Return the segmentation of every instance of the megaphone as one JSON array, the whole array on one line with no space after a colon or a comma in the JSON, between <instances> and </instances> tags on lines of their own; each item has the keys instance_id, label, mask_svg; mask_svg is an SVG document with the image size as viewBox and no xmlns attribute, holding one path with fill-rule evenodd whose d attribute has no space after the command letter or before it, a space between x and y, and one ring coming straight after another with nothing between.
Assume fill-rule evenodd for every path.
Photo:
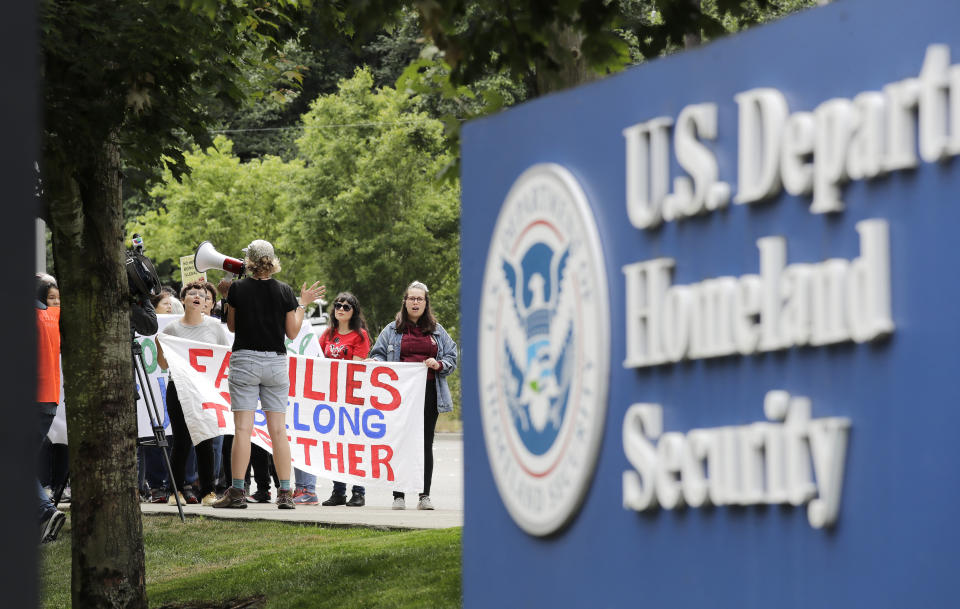
<instances>
[{"instance_id":1,"label":"megaphone","mask_svg":"<svg viewBox=\"0 0 960 609\"><path fill-rule=\"evenodd\" d=\"M245 267L244 262L238 259L229 257L217 251L210 241L204 241L197 247L194 258L195 267L198 272L203 272L213 269L223 270L234 274L240 276L244 275Z\"/></svg>"}]
</instances>

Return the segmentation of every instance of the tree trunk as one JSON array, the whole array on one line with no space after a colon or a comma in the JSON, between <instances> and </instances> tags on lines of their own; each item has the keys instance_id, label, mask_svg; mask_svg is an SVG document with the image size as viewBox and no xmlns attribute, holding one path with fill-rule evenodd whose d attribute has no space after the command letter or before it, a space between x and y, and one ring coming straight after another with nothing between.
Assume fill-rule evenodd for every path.
<instances>
[{"instance_id":1,"label":"tree trunk","mask_svg":"<svg viewBox=\"0 0 960 609\"><path fill-rule=\"evenodd\" d=\"M597 79L597 74L591 70L581 52L581 47L583 40L583 35L571 28L554 27L556 39L550 50L550 54L557 66L548 66L546 61L538 62L536 66L536 95L543 95L568 88Z\"/></svg>"},{"instance_id":2,"label":"tree trunk","mask_svg":"<svg viewBox=\"0 0 960 609\"><path fill-rule=\"evenodd\" d=\"M72 603L74 608L146 608L142 527L137 486L136 461L137 418L135 409L127 280L124 265L119 148L115 136L87 156L80 154L64 159L46 155L45 185L49 198L55 262L63 303L61 322L64 386L67 414L72 493Z\"/></svg>"}]
</instances>

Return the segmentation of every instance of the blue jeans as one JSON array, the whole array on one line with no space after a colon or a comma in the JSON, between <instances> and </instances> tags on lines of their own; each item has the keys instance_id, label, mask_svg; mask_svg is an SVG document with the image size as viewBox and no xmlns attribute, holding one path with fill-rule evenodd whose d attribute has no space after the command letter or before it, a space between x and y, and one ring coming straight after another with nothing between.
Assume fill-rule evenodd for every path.
<instances>
[{"instance_id":1,"label":"blue jeans","mask_svg":"<svg viewBox=\"0 0 960 609\"><path fill-rule=\"evenodd\" d=\"M220 435L213 438L214 464L214 478L215 482L221 478L222 452L224 437Z\"/></svg>"},{"instance_id":2,"label":"blue jeans","mask_svg":"<svg viewBox=\"0 0 960 609\"><path fill-rule=\"evenodd\" d=\"M296 468L294 468L295 486L297 488L302 488L308 492L315 494L316 492L316 476L312 474Z\"/></svg>"},{"instance_id":3,"label":"blue jeans","mask_svg":"<svg viewBox=\"0 0 960 609\"><path fill-rule=\"evenodd\" d=\"M43 439L48 433L53 420L55 418L57 405L56 403L50 403L42 402L38 404L38 427L39 435L37 439L36 449L37 449L35 457L39 458L39 449ZM41 524L56 511L56 507L41 485L39 480L35 476L38 502L38 520Z\"/></svg>"},{"instance_id":4,"label":"blue jeans","mask_svg":"<svg viewBox=\"0 0 960 609\"><path fill-rule=\"evenodd\" d=\"M346 485L344 482L334 481L333 484L333 493L340 495L346 495ZM366 495L365 494L365 487L357 485L353 485L351 489L353 493L356 493L362 496Z\"/></svg>"},{"instance_id":5,"label":"blue jeans","mask_svg":"<svg viewBox=\"0 0 960 609\"><path fill-rule=\"evenodd\" d=\"M168 475L161 447L150 445L146 445L139 448L140 463L142 467L144 481L148 490L165 488L168 484L167 476ZM168 435L166 438L168 445L172 445L173 437Z\"/></svg>"}]
</instances>

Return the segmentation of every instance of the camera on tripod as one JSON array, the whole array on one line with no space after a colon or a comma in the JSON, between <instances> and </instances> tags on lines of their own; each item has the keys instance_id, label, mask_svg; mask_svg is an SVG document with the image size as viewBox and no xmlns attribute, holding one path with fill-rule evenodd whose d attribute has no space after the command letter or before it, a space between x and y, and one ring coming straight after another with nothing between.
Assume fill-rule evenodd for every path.
<instances>
[{"instance_id":1,"label":"camera on tripod","mask_svg":"<svg viewBox=\"0 0 960 609\"><path fill-rule=\"evenodd\" d=\"M161 292L161 284L153 263L143 253L144 247L142 237L136 232L132 239L132 248L126 251L125 265L131 297L138 301L149 296L158 296Z\"/></svg>"}]
</instances>

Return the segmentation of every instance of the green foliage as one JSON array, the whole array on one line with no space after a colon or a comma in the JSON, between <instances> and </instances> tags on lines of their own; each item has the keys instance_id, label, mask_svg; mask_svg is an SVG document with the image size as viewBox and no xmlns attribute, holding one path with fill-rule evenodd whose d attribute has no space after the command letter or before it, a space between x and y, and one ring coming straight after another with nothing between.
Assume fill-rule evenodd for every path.
<instances>
[{"instance_id":1,"label":"green foliage","mask_svg":"<svg viewBox=\"0 0 960 609\"><path fill-rule=\"evenodd\" d=\"M430 286L432 303L439 321L455 336L459 321L459 184L436 180L453 159L445 146L442 123L414 110L415 98L387 87L374 90L371 72L359 69L353 78L342 81L337 94L319 97L303 118L304 134L298 141L301 156L306 162L306 190L293 201L295 211L283 229L283 243L311 253L296 260L307 276L319 276L331 293L346 290L356 293L374 332L386 325L400 308L404 288L415 279Z\"/></svg>"},{"instance_id":2,"label":"green foliage","mask_svg":"<svg viewBox=\"0 0 960 609\"><path fill-rule=\"evenodd\" d=\"M286 162L276 156L242 163L225 137L218 136L214 147L184 155L190 174L179 182L170 170L149 195L163 204L127 225L128 233L140 232L156 265L174 262L193 252L199 242L209 239L221 252L236 257L253 238L264 238L274 243L284 269L277 277L297 287L304 281L322 280L331 295L344 290L355 292L375 333L388 323L398 311L404 288L415 279L430 286L432 303L439 321L456 338L459 322L459 183L436 179L453 162L444 137L444 124L415 109L419 99L390 88L374 89L371 71L359 69L353 78L341 81L338 93L319 97L303 119L303 133L297 141L300 159Z\"/></svg>"},{"instance_id":3,"label":"green foliage","mask_svg":"<svg viewBox=\"0 0 960 609\"><path fill-rule=\"evenodd\" d=\"M297 286L308 278L296 278L286 270L286 260L297 253L284 250L279 241L278 227L291 212L291 197L303 188L304 170L302 161L285 162L275 156L243 163L232 153L232 143L223 136L218 136L211 147L202 152L197 150L186 154L184 158L190 173L178 182L170 170L166 171L161 182L151 190L150 196L163 202L162 207L148 212L127 225L128 234L138 232L143 236L149 256L159 265L168 261L178 269L179 256L192 254L200 242L209 239L220 252L233 257L242 257L241 249L258 237L275 243L284 271L277 277ZM177 269L173 278L179 282L180 274Z\"/></svg>"},{"instance_id":4,"label":"green foliage","mask_svg":"<svg viewBox=\"0 0 960 609\"><path fill-rule=\"evenodd\" d=\"M236 108L244 101L250 62L270 63L278 48L277 30L288 18L287 12L297 0L280 0L257 7L243 0L136 0L124 2L100 1L45 0L41 6L44 88L45 156L58 158L58 165L83 165L84 159L95 155L105 141L118 140L127 164L144 172L162 163L178 177L187 170L181 147L184 133L205 148L213 143L206 129L209 107L214 99Z\"/></svg>"},{"instance_id":5,"label":"green foliage","mask_svg":"<svg viewBox=\"0 0 960 609\"><path fill-rule=\"evenodd\" d=\"M189 517L185 524L172 516L150 516L143 519L147 590L151 606L223 602L227 599L266 595L267 606L277 608L309 607L313 609L342 607L345 603L359 607L461 607L461 532L460 528L428 531L380 531L364 528L325 528L270 521L250 521ZM70 606L70 522L57 541L40 547L40 575L42 590L42 607L62 609Z\"/></svg>"}]
</instances>

